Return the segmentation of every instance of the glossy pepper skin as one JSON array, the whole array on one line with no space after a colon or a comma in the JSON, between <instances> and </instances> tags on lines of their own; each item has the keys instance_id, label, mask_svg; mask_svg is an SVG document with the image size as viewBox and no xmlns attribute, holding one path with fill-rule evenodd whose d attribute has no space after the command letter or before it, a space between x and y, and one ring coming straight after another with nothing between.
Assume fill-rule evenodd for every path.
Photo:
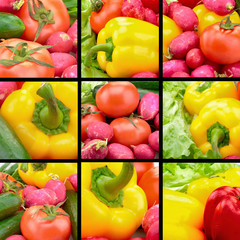
<instances>
[{"instance_id":1,"label":"glossy pepper skin","mask_svg":"<svg viewBox=\"0 0 240 240\"><path fill-rule=\"evenodd\" d=\"M240 187L234 187L224 186L219 188L212 192L212 193L208 199L205 209L204 214L204 229L207 239L216 240L236 240L240 239L240 230L239 226L240 218L240 204L239 200L240 192Z\"/></svg>"},{"instance_id":2,"label":"glossy pepper skin","mask_svg":"<svg viewBox=\"0 0 240 240\"><path fill-rule=\"evenodd\" d=\"M171 240L175 239L182 240L206 240L204 233L202 232L203 226L203 216L204 208L202 204L198 200L193 197L183 193L167 189L163 189L163 240Z\"/></svg>"},{"instance_id":3,"label":"glossy pepper skin","mask_svg":"<svg viewBox=\"0 0 240 240\"><path fill-rule=\"evenodd\" d=\"M159 70L159 27L147 22L133 18L127 17L116 17L118 18L111 19L99 33L98 35L97 42L98 45L105 44L107 39L112 38L112 42L114 47L112 53L112 61L107 60L106 53L102 51L98 52L97 59L100 66L110 77L114 78L121 77L125 78L130 77L135 74L141 72L145 72L147 71L158 74Z\"/></svg>"},{"instance_id":4,"label":"glossy pepper skin","mask_svg":"<svg viewBox=\"0 0 240 240\"><path fill-rule=\"evenodd\" d=\"M137 177L135 169L128 184L123 188L124 194L123 203L123 207L110 207L101 201L99 199L90 189L92 181L93 170L107 166L116 176L120 175L124 163L100 162L102 163L81 163L81 238L94 237L99 237L97 236L105 237L112 240L116 240L129 239L141 224L143 216L147 210L147 200L144 192L137 184Z\"/></svg>"},{"instance_id":5,"label":"glossy pepper skin","mask_svg":"<svg viewBox=\"0 0 240 240\"><path fill-rule=\"evenodd\" d=\"M233 98L238 99L238 95L237 90L233 81L198 81L188 86L185 92L184 97L184 104L186 108L191 115L197 114L198 115L201 109L208 103L213 100L220 98Z\"/></svg>"},{"instance_id":6,"label":"glossy pepper skin","mask_svg":"<svg viewBox=\"0 0 240 240\"><path fill-rule=\"evenodd\" d=\"M168 60L164 55L169 55L168 52L168 47L171 41L176 37L182 33L182 29L178 26L177 25L172 19L164 15L163 14L163 62L167 61Z\"/></svg>"},{"instance_id":7,"label":"glossy pepper skin","mask_svg":"<svg viewBox=\"0 0 240 240\"><path fill-rule=\"evenodd\" d=\"M192 9L196 13L197 17L198 15L199 23L197 27L198 31L197 32L200 37L201 34L204 30L207 27L218 22L221 22L222 19L228 15L222 16L221 16L212 11L207 9L204 5L205 4L201 4ZM230 16L230 20L234 23L238 23L240 22L240 18L237 12L233 12L235 13Z\"/></svg>"},{"instance_id":8,"label":"glossy pepper skin","mask_svg":"<svg viewBox=\"0 0 240 240\"><path fill-rule=\"evenodd\" d=\"M70 175L78 173L77 172L77 163L19 163L18 173L22 179L26 184L36 186L39 188L44 188L45 184L50 180L53 178L59 179L60 181L65 182L66 188L69 189L73 189L70 183L67 179Z\"/></svg>"},{"instance_id":9,"label":"glossy pepper skin","mask_svg":"<svg viewBox=\"0 0 240 240\"><path fill-rule=\"evenodd\" d=\"M70 119L66 132L63 132L59 134L51 135L46 134L41 130L32 122L35 109L36 109L36 103L40 102L43 98L36 94L40 88L42 83L40 82L26 82L23 86L21 90L15 91L9 95L2 106L1 111L2 115L12 127L33 159L77 159L78 153L78 99L78 86L76 82L51 82L51 84L55 97L63 103L70 111L69 115ZM52 126L53 130L56 126Z\"/></svg>"}]
</instances>

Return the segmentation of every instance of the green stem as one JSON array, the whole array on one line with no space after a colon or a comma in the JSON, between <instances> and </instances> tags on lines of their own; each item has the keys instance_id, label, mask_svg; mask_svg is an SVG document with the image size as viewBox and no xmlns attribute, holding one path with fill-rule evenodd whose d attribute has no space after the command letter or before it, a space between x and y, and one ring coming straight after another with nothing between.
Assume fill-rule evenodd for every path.
<instances>
[{"instance_id":1,"label":"green stem","mask_svg":"<svg viewBox=\"0 0 240 240\"><path fill-rule=\"evenodd\" d=\"M114 178L112 178L105 176L100 176L97 181L97 185L100 193L102 197L103 197L109 201L111 201L115 200L118 196L119 192L128 184L132 177L133 176L134 166L132 162L124 162L123 165L122 169L120 174Z\"/></svg>"},{"instance_id":2,"label":"green stem","mask_svg":"<svg viewBox=\"0 0 240 240\"><path fill-rule=\"evenodd\" d=\"M223 130L219 128L214 128L211 133L211 139L212 149L214 153L215 153L217 158L222 158L222 157L219 151L218 144L224 140L225 136L225 134Z\"/></svg>"},{"instance_id":3,"label":"green stem","mask_svg":"<svg viewBox=\"0 0 240 240\"><path fill-rule=\"evenodd\" d=\"M40 113L40 119L42 124L49 129L54 129L59 127L63 120L63 113L60 111L56 101L52 87L50 83L44 83L39 89L37 92L37 94L43 98L44 98L47 103L47 106L42 109Z\"/></svg>"}]
</instances>

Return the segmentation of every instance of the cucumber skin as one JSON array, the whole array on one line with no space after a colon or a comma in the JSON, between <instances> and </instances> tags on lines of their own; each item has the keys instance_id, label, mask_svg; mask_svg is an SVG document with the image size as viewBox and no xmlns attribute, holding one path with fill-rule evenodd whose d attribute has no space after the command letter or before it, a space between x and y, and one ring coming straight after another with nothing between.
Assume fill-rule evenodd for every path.
<instances>
[{"instance_id":1,"label":"cucumber skin","mask_svg":"<svg viewBox=\"0 0 240 240\"><path fill-rule=\"evenodd\" d=\"M20 228L20 223L22 216L24 212L25 211L19 211L19 212L12 216L1 221L0 222L0 240L4 240L9 237L16 234L20 234L21 233Z\"/></svg>"},{"instance_id":2,"label":"cucumber skin","mask_svg":"<svg viewBox=\"0 0 240 240\"><path fill-rule=\"evenodd\" d=\"M0 113L0 159L19 159L17 160L24 159L31 159L30 155L28 153L24 147L16 134L11 127L2 116Z\"/></svg>"},{"instance_id":3,"label":"cucumber skin","mask_svg":"<svg viewBox=\"0 0 240 240\"><path fill-rule=\"evenodd\" d=\"M133 84L138 88L152 90L158 90L159 92L159 81L129 81Z\"/></svg>"},{"instance_id":4,"label":"cucumber skin","mask_svg":"<svg viewBox=\"0 0 240 240\"><path fill-rule=\"evenodd\" d=\"M15 194L11 192L6 192L8 193L4 193L0 194L0 220L2 220L12 215L19 210L22 201L21 201L20 197L19 197ZM1 230L1 226L0 228Z\"/></svg>"},{"instance_id":5,"label":"cucumber skin","mask_svg":"<svg viewBox=\"0 0 240 240\"><path fill-rule=\"evenodd\" d=\"M25 26L22 20L18 17L12 14L8 13L1 12L0 15L0 38L8 39L11 38L19 38L23 33L25 29Z\"/></svg>"},{"instance_id":6,"label":"cucumber skin","mask_svg":"<svg viewBox=\"0 0 240 240\"><path fill-rule=\"evenodd\" d=\"M70 215L70 219L72 227L72 235L74 240L77 240L78 227L77 218L78 211L77 210L77 192L76 192L72 190L67 190L67 194L66 195L67 199L63 206L63 209Z\"/></svg>"}]
</instances>

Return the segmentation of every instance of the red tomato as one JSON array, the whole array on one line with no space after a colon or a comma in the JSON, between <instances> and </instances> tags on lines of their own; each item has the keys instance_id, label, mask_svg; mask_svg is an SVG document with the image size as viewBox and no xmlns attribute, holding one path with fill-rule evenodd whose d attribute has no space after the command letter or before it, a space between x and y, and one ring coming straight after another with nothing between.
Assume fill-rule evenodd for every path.
<instances>
[{"instance_id":1,"label":"red tomato","mask_svg":"<svg viewBox=\"0 0 240 240\"><path fill-rule=\"evenodd\" d=\"M137 88L131 83L127 81L119 81L115 82L112 82L108 83L103 86L97 91L96 98L96 103L99 109L106 115L114 118L126 116L130 115L131 113L135 111L138 105L139 101L139 94Z\"/></svg>"},{"instance_id":2,"label":"red tomato","mask_svg":"<svg viewBox=\"0 0 240 240\"><path fill-rule=\"evenodd\" d=\"M240 81L238 81L237 84L237 89L239 98L240 100Z\"/></svg>"},{"instance_id":3,"label":"red tomato","mask_svg":"<svg viewBox=\"0 0 240 240\"><path fill-rule=\"evenodd\" d=\"M51 24L51 23L44 25L40 35L36 41L39 43L44 44L48 38L52 33L60 31L65 32L69 29L70 25L70 18L66 7L62 0L41 0L46 10L50 10L53 15L52 19L56 22ZM19 18L21 18L24 23L25 27L25 30L21 38L24 39L33 41L35 37L39 24L38 20L34 20L29 14L29 12L27 0L24 0L25 2L21 8L16 14ZM44 20L47 16L47 14L51 14L46 12L39 14L39 18ZM33 5L33 0L30 0L32 7ZM39 6L38 2L35 0L36 5Z\"/></svg>"},{"instance_id":4,"label":"red tomato","mask_svg":"<svg viewBox=\"0 0 240 240\"><path fill-rule=\"evenodd\" d=\"M89 114L82 117L81 118L81 141L85 141L87 138L87 134L86 129L91 122L97 121L106 122L106 120L103 114L101 113L97 113L95 114ZM99 111L99 110L96 106L89 104L84 104L80 107L90 108L88 111L89 113Z\"/></svg>"},{"instance_id":5,"label":"red tomato","mask_svg":"<svg viewBox=\"0 0 240 240\"><path fill-rule=\"evenodd\" d=\"M17 78L48 78L46 77L53 78L54 76L54 72L55 72L54 68L48 67L43 66L33 62L28 61L24 61L22 62L12 66L7 67L1 64L0 65L0 77L12 78L16 77ZM47 49L43 49L38 51L31 54L31 58L32 57L40 61L42 61L51 65L53 65L53 61L50 54ZM27 50L30 50L41 46L40 44L35 42L27 41L20 39L15 39L14 38L3 41L0 45L8 45L13 46L15 47L18 43L23 42L27 43ZM16 54L14 55L12 51L5 47L0 47L0 60L4 59L11 60L12 60L14 56L16 56Z\"/></svg>"},{"instance_id":6,"label":"red tomato","mask_svg":"<svg viewBox=\"0 0 240 240\"><path fill-rule=\"evenodd\" d=\"M138 184L144 191L146 195L148 204L148 208L149 208L159 203L159 167L154 167L147 171L142 177L139 183Z\"/></svg>"},{"instance_id":7,"label":"red tomato","mask_svg":"<svg viewBox=\"0 0 240 240\"><path fill-rule=\"evenodd\" d=\"M136 170L137 174L137 183L138 183L145 172L154 167L154 163L152 162L134 162L134 166Z\"/></svg>"},{"instance_id":8,"label":"red tomato","mask_svg":"<svg viewBox=\"0 0 240 240\"><path fill-rule=\"evenodd\" d=\"M44 207L42 206L32 206L25 211L22 217L20 225L22 235L27 239L30 240L51 240L55 239L60 240L69 240L69 238L71 234L71 224L70 219L68 216L60 214L56 216L54 220L50 221L48 220L43 220L43 218L47 217L47 214L41 210L37 211L38 209L42 209ZM65 213L64 209L59 208L55 211Z\"/></svg>"},{"instance_id":9,"label":"red tomato","mask_svg":"<svg viewBox=\"0 0 240 240\"><path fill-rule=\"evenodd\" d=\"M219 23L217 23L207 27L203 32L200 37L200 47L205 56L212 61L213 61L220 64L231 64L240 61L240 26L234 26L234 30L226 30L222 28L220 28Z\"/></svg>"},{"instance_id":10,"label":"red tomato","mask_svg":"<svg viewBox=\"0 0 240 240\"><path fill-rule=\"evenodd\" d=\"M114 135L112 139L111 140L112 143L119 143L129 147L132 145L137 145L141 144L148 143L148 138L151 133L151 129L148 123L144 120L137 118L133 118L132 120L136 127L128 120L130 119L121 118L117 118L110 123L110 125L113 129Z\"/></svg>"}]
</instances>

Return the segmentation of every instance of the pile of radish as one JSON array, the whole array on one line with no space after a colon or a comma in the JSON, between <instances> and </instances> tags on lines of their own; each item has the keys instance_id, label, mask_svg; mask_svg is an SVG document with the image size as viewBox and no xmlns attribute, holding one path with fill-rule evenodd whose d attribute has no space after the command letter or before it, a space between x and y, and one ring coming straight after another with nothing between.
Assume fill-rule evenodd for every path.
<instances>
[{"instance_id":1,"label":"pile of radish","mask_svg":"<svg viewBox=\"0 0 240 240\"><path fill-rule=\"evenodd\" d=\"M194 78L203 77L240 77L240 58L237 50L240 43L240 30L239 21L232 20L232 16L239 20L239 5L233 0L177 0L163 0L163 48L163 77L179 77L177 78L188 77ZM200 27L202 30L198 31Z\"/></svg>"}]
</instances>

